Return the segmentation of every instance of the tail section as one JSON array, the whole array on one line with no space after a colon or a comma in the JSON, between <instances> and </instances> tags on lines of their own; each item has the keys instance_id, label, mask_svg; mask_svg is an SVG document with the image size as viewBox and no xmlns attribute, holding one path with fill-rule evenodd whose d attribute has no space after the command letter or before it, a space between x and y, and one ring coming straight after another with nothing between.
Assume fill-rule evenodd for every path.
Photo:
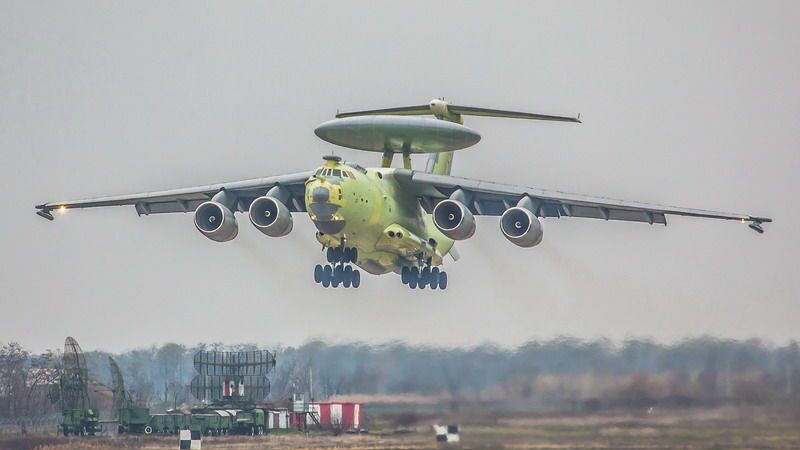
<instances>
[{"instance_id":1,"label":"tail section","mask_svg":"<svg viewBox=\"0 0 800 450\"><path fill-rule=\"evenodd\" d=\"M429 173L440 175L450 175L451 171L454 152L441 152L439 153L431 153L428 158L425 171Z\"/></svg>"}]
</instances>

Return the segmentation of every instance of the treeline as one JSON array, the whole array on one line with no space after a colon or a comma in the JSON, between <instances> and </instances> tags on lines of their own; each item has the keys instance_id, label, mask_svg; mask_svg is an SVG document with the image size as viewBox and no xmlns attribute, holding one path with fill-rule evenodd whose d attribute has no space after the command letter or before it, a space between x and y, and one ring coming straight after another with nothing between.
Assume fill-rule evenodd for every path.
<instances>
[{"instance_id":1,"label":"treeline","mask_svg":"<svg viewBox=\"0 0 800 450\"><path fill-rule=\"evenodd\" d=\"M794 397L800 394L800 346L795 342L780 347L756 339L740 341L701 337L668 345L646 340L628 340L618 346L607 340L589 341L567 338L530 342L515 349L506 349L488 345L469 348L416 347L401 343L379 345L335 344L313 341L298 347L268 348L276 353L277 365L271 376L271 402L284 403L294 391L308 391L313 378L313 395L318 399L351 394L417 394L450 402L453 407L464 401L492 401L553 407L566 405L596 407L603 404L636 405L670 401L686 405L729 401L759 403ZM90 375L101 384L111 385L108 356L113 356L122 370L127 389L137 402L164 409L195 402L188 390L189 381L193 376L192 357L199 350L254 350L263 348L256 345L203 344L190 347L168 342L168 344L114 354L98 351L86 352ZM31 385L35 373L42 378L37 384L47 383L50 372L33 369L58 365L58 351L33 356L17 344L7 344L0 351L0 415L33 414L42 410L41 401L34 407L21 406L26 393L36 391Z\"/></svg>"}]
</instances>

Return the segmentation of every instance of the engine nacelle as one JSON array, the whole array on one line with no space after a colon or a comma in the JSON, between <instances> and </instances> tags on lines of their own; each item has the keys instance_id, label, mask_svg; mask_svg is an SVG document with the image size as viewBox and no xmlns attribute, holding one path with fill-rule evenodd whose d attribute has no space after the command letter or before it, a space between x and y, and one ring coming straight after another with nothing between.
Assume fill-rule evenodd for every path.
<instances>
[{"instance_id":1,"label":"engine nacelle","mask_svg":"<svg viewBox=\"0 0 800 450\"><path fill-rule=\"evenodd\" d=\"M234 239L238 233L238 225L235 217L232 211L222 204L214 201L209 201L199 205L195 211L194 218L195 224L198 230L210 239L219 242L225 242Z\"/></svg>"},{"instance_id":2,"label":"engine nacelle","mask_svg":"<svg viewBox=\"0 0 800 450\"><path fill-rule=\"evenodd\" d=\"M500 220L501 231L506 238L513 243L521 247L532 247L538 245L543 240L543 230L542 225L538 218L530 210L518 206L510 208L503 213Z\"/></svg>"},{"instance_id":3,"label":"engine nacelle","mask_svg":"<svg viewBox=\"0 0 800 450\"><path fill-rule=\"evenodd\" d=\"M293 221L291 213L285 205L279 200L273 197L267 196L256 198L251 204L249 210L249 217L251 222L258 230L267 235L273 237L279 237L284 236L291 232L293 225Z\"/></svg>"},{"instance_id":4,"label":"engine nacelle","mask_svg":"<svg viewBox=\"0 0 800 450\"><path fill-rule=\"evenodd\" d=\"M436 227L446 236L455 240L462 240L470 238L474 233L476 228L474 216L464 204L456 200L450 199L441 201L437 204L433 211L433 220Z\"/></svg>"}]
</instances>

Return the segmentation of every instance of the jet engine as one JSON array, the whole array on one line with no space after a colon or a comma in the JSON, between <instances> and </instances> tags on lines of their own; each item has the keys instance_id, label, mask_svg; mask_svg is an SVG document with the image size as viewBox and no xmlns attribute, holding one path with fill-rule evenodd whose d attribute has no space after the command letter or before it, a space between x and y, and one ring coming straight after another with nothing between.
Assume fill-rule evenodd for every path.
<instances>
[{"instance_id":1,"label":"jet engine","mask_svg":"<svg viewBox=\"0 0 800 450\"><path fill-rule=\"evenodd\" d=\"M231 210L222 204L214 201L209 201L199 205L195 211L194 218L195 224L198 230L210 239L219 242L225 242L234 239L238 233L238 225L233 213Z\"/></svg>"},{"instance_id":2,"label":"jet engine","mask_svg":"<svg viewBox=\"0 0 800 450\"><path fill-rule=\"evenodd\" d=\"M521 247L532 247L538 245L543 240L543 229L540 221L529 209L517 206L510 208L503 213L500 220L501 231L506 238L513 243Z\"/></svg>"},{"instance_id":3,"label":"jet engine","mask_svg":"<svg viewBox=\"0 0 800 450\"><path fill-rule=\"evenodd\" d=\"M474 216L464 204L457 200L449 199L441 201L437 204L433 211L433 220L436 227L446 236L455 240L462 240L470 238L474 233L476 228Z\"/></svg>"},{"instance_id":4,"label":"jet engine","mask_svg":"<svg viewBox=\"0 0 800 450\"><path fill-rule=\"evenodd\" d=\"M273 237L279 237L287 235L293 229L293 221L291 213L284 203L274 197L268 196L263 196L254 200L251 204L249 210L249 217L251 222L258 230L267 235Z\"/></svg>"}]
</instances>

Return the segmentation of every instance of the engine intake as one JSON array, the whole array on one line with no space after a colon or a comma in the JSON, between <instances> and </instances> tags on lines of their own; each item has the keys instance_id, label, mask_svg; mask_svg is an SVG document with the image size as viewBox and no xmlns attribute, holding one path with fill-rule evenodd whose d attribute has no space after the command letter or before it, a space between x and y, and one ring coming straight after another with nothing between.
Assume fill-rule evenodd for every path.
<instances>
[{"instance_id":1,"label":"engine intake","mask_svg":"<svg viewBox=\"0 0 800 450\"><path fill-rule=\"evenodd\" d=\"M500 222L501 231L506 238L513 243L521 247L532 247L538 245L543 240L543 229L540 221L530 210L518 206L510 208L503 213Z\"/></svg>"},{"instance_id":2,"label":"engine intake","mask_svg":"<svg viewBox=\"0 0 800 450\"><path fill-rule=\"evenodd\" d=\"M219 242L225 242L234 239L238 233L238 225L235 217L232 211L222 204L214 201L209 201L199 205L195 212L194 217L195 224L198 230L210 239Z\"/></svg>"},{"instance_id":3,"label":"engine intake","mask_svg":"<svg viewBox=\"0 0 800 450\"><path fill-rule=\"evenodd\" d=\"M449 199L441 201L437 204L433 211L433 220L436 227L446 236L455 240L462 240L470 238L474 234L476 226L474 217L464 204L456 200Z\"/></svg>"},{"instance_id":4,"label":"engine intake","mask_svg":"<svg viewBox=\"0 0 800 450\"><path fill-rule=\"evenodd\" d=\"M293 227L293 221L291 213L285 205L279 200L273 197L268 196L264 196L256 199L251 203L248 214L251 222L258 230L267 235L273 237L281 237L290 233Z\"/></svg>"}]
</instances>

